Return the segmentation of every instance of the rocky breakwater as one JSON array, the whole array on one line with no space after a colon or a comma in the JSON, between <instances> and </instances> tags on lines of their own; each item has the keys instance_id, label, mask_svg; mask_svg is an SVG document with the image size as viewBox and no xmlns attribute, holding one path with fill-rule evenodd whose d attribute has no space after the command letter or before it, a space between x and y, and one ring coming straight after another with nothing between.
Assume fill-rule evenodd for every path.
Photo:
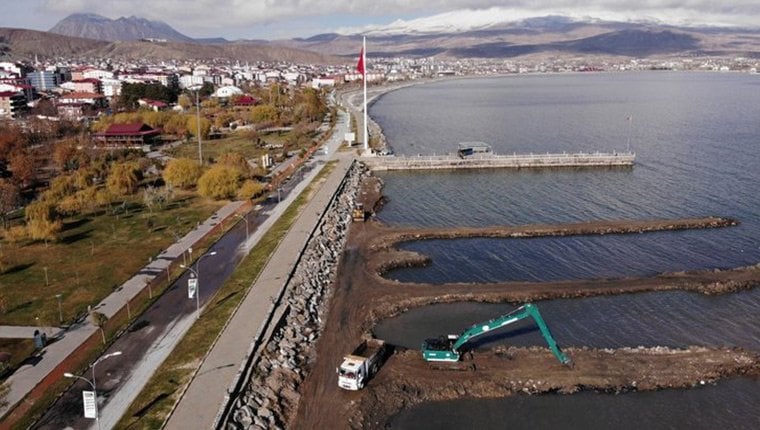
<instances>
[{"instance_id":1,"label":"rocky breakwater","mask_svg":"<svg viewBox=\"0 0 760 430\"><path fill-rule=\"evenodd\" d=\"M363 178L369 175L369 171L361 164L355 162L303 252L299 264L286 288L281 304L287 308L271 338L265 342L259 358L252 365L251 379L233 406L225 425L227 429L279 429L287 427L287 419L296 408L299 398L298 390L306 375L306 370L313 357L314 346L323 328L327 297L331 295L330 286L334 279L340 255L346 240L347 231L352 219L351 213L356 204L357 195Z\"/></svg>"}]
</instances>

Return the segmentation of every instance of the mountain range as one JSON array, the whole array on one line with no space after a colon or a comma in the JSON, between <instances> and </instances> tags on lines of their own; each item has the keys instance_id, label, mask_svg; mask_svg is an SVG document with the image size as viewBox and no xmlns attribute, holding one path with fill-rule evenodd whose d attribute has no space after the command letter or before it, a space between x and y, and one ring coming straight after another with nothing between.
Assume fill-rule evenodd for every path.
<instances>
[{"instance_id":1,"label":"mountain range","mask_svg":"<svg viewBox=\"0 0 760 430\"><path fill-rule=\"evenodd\" d=\"M177 31L166 23L159 21L153 21L134 16L111 19L95 14L72 14L57 23L49 32L68 36L108 41L125 41L147 39L160 39L177 42L193 42L193 39Z\"/></svg>"},{"instance_id":2,"label":"mountain range","mask_svg":"<svg viewBox=\"0 0 760 430\"><path fill-rule=\"evenodd\" d=\"M445 26L430 24L414 30L408 23L370 31L368 35L368 56L392 57L397 56L432 56L452 58L511 58L529 55L574 56L602 55L607 56L644 57L677 55L740 56L760 58L760 29L746 29L681 27L649 22L613 22L590 19L580 20L558 16L547 16L512 22L493 23L483 26L462 26L456 29L444 30ZM361 36L332 33L277 42L284 45L339 56L356 55L357 48L361 43Z\"/></svg>"},{"instance_id":3,"label":"mountain range","mask_svg":"<svg viewBox=\"0 0 760 430\"><path fill-rule=\"evenodd\" d=\"M469 20L464 16L459 20L440 21L430 17L363 30L368 37L368 56L394 57L398 56L419 57L500 59L530 56L617 56L638 58L664 56L741 56L760 59L760 30L701 27L681 27L652 22L616 22L555 16L538 17L516 21L505 21L498 16ZM74 14L62 20L48 32L10 29L0 29L0 57L29 58L38 55L50 57L124 58L128 59L177 60L226 58L247 61L282 61L331 64L356 58L363 37L358 34L322 34L307 38L270 41L228 41L222 38L194 39L178 32L166 23L135 17L112 19L92 14Z\"/></svg>"}]
</instances>

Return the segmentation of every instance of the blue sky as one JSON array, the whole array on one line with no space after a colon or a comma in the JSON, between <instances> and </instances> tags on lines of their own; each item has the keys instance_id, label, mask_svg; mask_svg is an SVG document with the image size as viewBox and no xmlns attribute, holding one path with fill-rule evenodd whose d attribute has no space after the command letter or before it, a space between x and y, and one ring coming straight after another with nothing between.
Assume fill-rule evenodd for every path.
<instances>
[{"instance_id":1,"label":"blue sky","mask_svg":"<svg viewBox=\"0 0 760 430\"><path fill-rule=\"evenodd\" d=\"M145 18L164 21L179 31L191 37L225 37L229 39L275 39L295 37L306 37L325 32L362 32L391 25L401 29L418 28L440 24L452 26L473 25L485 25L496 17L508 20L515 20L533 16L564 15L580 18L587 17L620 20L645 20L687 25L760 26L760 0L732 0L728 1L702 0L434 0L0 0L0 27L10 27L47 30L58 21L72 13L95 13L114 19L119 17L136 15Z\"/></svg>"}]
</instances>

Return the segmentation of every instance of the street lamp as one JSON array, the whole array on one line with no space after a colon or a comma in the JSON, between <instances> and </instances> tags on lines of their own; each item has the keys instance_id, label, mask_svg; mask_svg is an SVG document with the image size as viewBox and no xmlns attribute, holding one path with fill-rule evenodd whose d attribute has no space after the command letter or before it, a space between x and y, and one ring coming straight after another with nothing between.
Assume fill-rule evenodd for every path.
<instances>
[{"instance_id":1,"label":"street lamp","mask_svg":"<svg viewBox=\"0 0 760 430\"><path fill-rule=\"evenodd\" d=\"M209 256L213 256L217 254L215 250L199 257L195 264L196 268L194 269L181 263L180 267L191 271L195 276L197 280L196 291L196 319L199 319L199 307L200 285L200 263L203 258Z\"/></svg>"},{"instance_id":2,"label":"street lamp","mask_svg":"<svg viewBox=\"0 0 760 430\"><path fill-rule=\"evenodd\" d=\"M61 295L60 293L55 295L58 301L59 315L59 324L62 324L63 320L62 315L62 306L61 302L62 294Z\"/></svg>"},{"instance_id":3,"label":"street lamp","mask_svg":"<svg viewBox=\"0 0 760 430\"><path fill-rule=\"evenodd\" d=\"M98 363L108 358L121 355L123 353L120 351L115 351L115 352L107 354L103 356L98 359L91 365L92 371L92 381L82 376L75 375L68 372L64 373L64 377L69 378L80 379L86 381L92 387L95 399L94 405L95 413L95 418L97 425L98 430L102 429L101 428L99 418L99 411L97 399L97 392L95 374L95 368Z\"/></svg>"},{"instance_id":4,"label":"street lamp","mask_svg":"<svg viewBox=\"0 0 760 430\"><path fill-rule=\"evenodd\" d=\"M199 163L201 166L203 165L202 150L201 133L200 114L199 93L202 88L202 85L196 85L188 88L196 92L196 111L197 133L198 144L199 156Z\"/></svg>"},{"instance_id":5,"label":"street lamp","mask_svg":"<svg viewBox=\"0 0 760 430\"><path fill-rule=\"evenodd\" d=\"M249 222L247 218L239 214L233 214L237 217L240 218L245 221L246 229L246 239L248 238L249 234Z\"/></svg>"}]
</instances>

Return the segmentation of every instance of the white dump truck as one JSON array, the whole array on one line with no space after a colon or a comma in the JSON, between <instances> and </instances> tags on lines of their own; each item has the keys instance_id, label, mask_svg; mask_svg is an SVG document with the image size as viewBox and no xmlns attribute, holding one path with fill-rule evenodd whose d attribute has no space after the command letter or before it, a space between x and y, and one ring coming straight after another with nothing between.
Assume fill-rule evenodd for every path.
<instances>
[{"instance_id":1,"label":"white dump truck","mask_svg":"<svg viewBox=\"0 0 760 430\"><path fill-rule=\"evenodd\" d=\"M345 356L339 368L336 369L338 376L338 387L348 390L359 390L363 388L371 377L377 372L385 357L386 347L384 341L376 339L366 339L355 349L351 355Z\"/></svg>"}]
</instances>

